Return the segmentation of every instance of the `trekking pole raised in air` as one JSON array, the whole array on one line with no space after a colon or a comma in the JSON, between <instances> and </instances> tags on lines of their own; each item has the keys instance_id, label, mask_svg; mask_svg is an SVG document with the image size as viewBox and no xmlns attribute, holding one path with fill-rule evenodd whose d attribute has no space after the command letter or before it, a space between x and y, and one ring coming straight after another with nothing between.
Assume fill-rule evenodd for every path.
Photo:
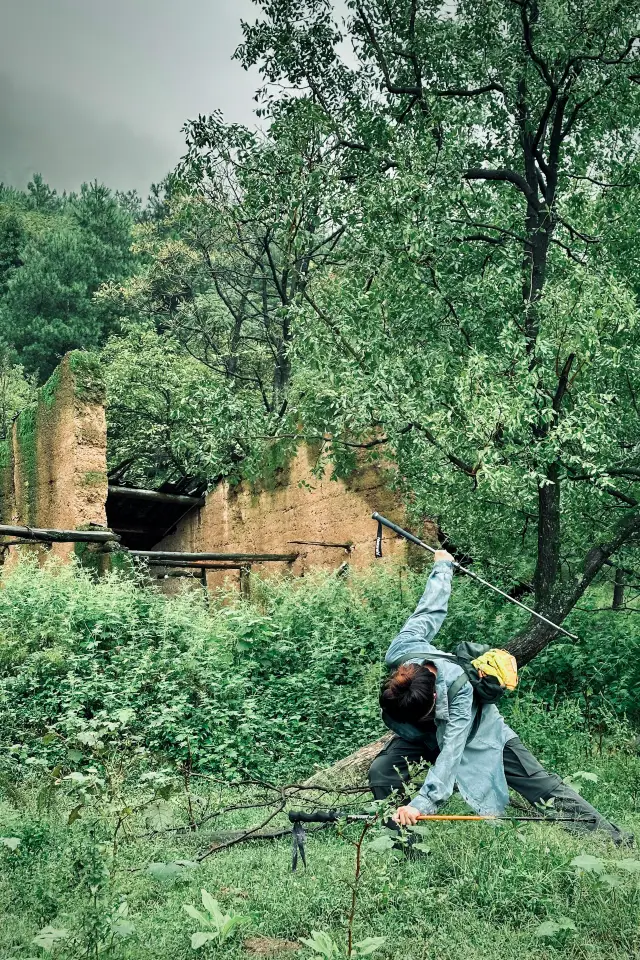
<instances>
[{"instance_id":1,"label":"trekking pole raised in air","mask_svg":"<svg viewBox=\"0 0 640 960\"><path fill-rule=\"evenodd\" d=\"M497 593L510 602L519 607L546 624L573 640L579 640L578 637L537 612L455 561L452 560L454 568ZM421 540L417 537L376 512L371 516L379 525L383 525L408 541L434 554L437 550ZM382 533L380 526L376 544L376 555L381 556L380 546Z\"/></svg>"}]
</instances>

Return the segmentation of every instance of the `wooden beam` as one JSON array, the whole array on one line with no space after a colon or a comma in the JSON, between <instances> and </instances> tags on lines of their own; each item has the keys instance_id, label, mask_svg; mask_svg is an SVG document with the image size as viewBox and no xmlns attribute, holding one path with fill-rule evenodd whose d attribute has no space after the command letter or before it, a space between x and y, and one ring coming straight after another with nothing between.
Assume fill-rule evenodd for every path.
<instances>
[{"instance_id":1,"label":"wooden beam","mask_svg":"<svg viewBox=\"0 0 640 960\"><path fill-rule=\"evenodd\" d=\"M175 552L150 550L129 550L130 555L134 557L146 558L150 560L167 561L170 566L172 561L218 561L239 562L244 565L256 562L281 562L292 563L298 558L299 554L262 554L240 553Z\"/></svg>"},{"instance_id":2,"label":"wooden beam","mask_svg":"<svg viewBox=\"0 0 640 960\"><path fill-rule=\"evenodd\" d=\"M204 570L240 570L247 564L235 563L218 563L211 561L177 561L155 560L151 559L146 561L150 567L180 568Z\"/></svg>"},{"instance_id":3,"label":"wooden beam","mask_svg":"<svg viewBox=\"0 0 640 960\"><path fill-rule=\"evenodd\" d=\"M150 535L157 536L156 542L163 538L164 528L160 527L121 527L118 525L114 525L113 529L116 533L124 535L141 535L148 536Z\"/></svg>"},{"instance_id":4,"label":"wooden beam","mask_svg":"<svg viewBox=\"0 0 640 960\"><path fill-rule=\"evenodd\" d=\"M110 531L106 530L68 530L46 529L7 525L0 525L0 536L11 536L27 540L51 543L56 542L62 543L67 542L94 542L98 543L119 542L121 537Z\"/></svg>"},{"instance_id":5,"label":"wooden beam","mask_svg":"<svg viewBox=\"0 0 640 960\"><path fill-rule=\"evenodd\" d=\"M173 570L175 571L170 571L164 574L159 574L151 578L157 581L172 578L183 578L190 579L201 582L201 578L199 573L187 570Z\"/></svg>"},{"instance_id":6,"label":"wooden beam","mask_svg":"<svg viewBox=\"0 0 640 960\"><path fill-rule=\"evenodd\" d=\"M343 549L350 553L353 547L353 543L333 543L313 541L290 541L287 543L294 545L310 545L329 548L338 548Z\"/></svg>"},{"instance_id":7,"label":"wooden beam","mask_svg":"<svg viewBox=\"0 0 640 960\"><path fill-rule=\"evenodd\" d=\"M109 496L127 499L136 499L154 503L172 504L177 506L192 507L203 507L206 499L189 496L165 493L157 491L109 485L108 490Z\"/></svg>"}]
</instances>

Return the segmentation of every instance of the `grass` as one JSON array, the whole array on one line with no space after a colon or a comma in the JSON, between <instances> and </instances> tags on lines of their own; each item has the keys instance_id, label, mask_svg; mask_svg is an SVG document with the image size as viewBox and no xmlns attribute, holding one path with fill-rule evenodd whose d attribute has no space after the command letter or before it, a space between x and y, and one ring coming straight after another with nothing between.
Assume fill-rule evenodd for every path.
<instances>
[{"instance_id":1,"label":"grass","mask_svg":"<svg viewBox=\"0 0 640 960\"><path fill-rule=\"evenodd\" d=\"M199 831L151 833L145 825L144 811L130 821L131 840L120 843L114 862L112 842L113 812L108 797L86 808L81 819L69 826L67 820L74 801L70 796L50 811L38 810L33 789L28 789L21 800L5 801L0 812L0 835L21 837L19 849L2 853L0 957L28 957L38 952L30 943L42 927L66 928L79 936L77 943L56 946L53 957L94 956L87 949L91 897L86 883L94 851L106 872L99 881L99 911L105 916L125 898L135 932L107 955L138 960L178 960L192 956L190 936L198 926L183 910L185 902L199 905L201 887L213 895L224 910L235 909L248 919L240 934L221 946L207 945L202 952L231 959L250 956L243 942L259 937L298 942L313 930L327 931L339 945L346 943L346 927L358 827L349 826L342 837L333 829L307 838L308 869L291 874L289 839L248 843L214 854L196 867L185 867L178 879L156 879L148 873L148 864L193 859L213 838L207 824ZM373 936L386 937L379 958L458 960L516 960L526 956L578 958L598 957L616 960L640 955L640 874L616 869L614 863L634 858L633 851L615 849L602 835L574 836L554 825L439 824L428 828L429 855L418 862L408 862L400 855L365 852L354 934L356 940ZM599 778L585 785L585 794L610 817L640 834L640 757L606 742L602 753L583 759L581 766ZM570 861L584 852L607 860L606 875L619 877L620 886L610 887L595 873L579 873ZM538 938L535 931L543 921L569 918L577 929L545 941ZM256 821L256 814L234 813L220 824L226 828ZM184 797L173 800L184 822ZM216 792L208 800L220 802Z\"/></svg>"},{"instance_id":2,"label":"grass","mask_svg":"<svg viewBox=\"0 0 640 960\"><path fill-rule=\"evenodd\" d=\"M0 959L25 960L47 955L56 960L187 960L197 923L182 907L199 904L203 887L226 912L238 911L247 921L224 944L207 943L199 953L213 959L239 960L279 942L281 955L312 957L302 939L324 931L345 955L357 827L326 830L307 838L308 871L290 872L290 839L247 843L216 852L196 866L192 862L214 840L214 831L256 824L266 809L236 810L211 818L223 807L261 798L257 787L248 795L218 783L243 776L295 783L381 733L375 700L385 646L415 603L420 578L375 572L343 580L317 576L294 582L256 583L252 603L162 597L128 577L114 575L97 581L79 568L22 564L3 575L0 599L0 837L19 839L0 845ZM423 841L431 852L419 862L365 848L353 938L385 937L376 960L509 960L521 957L620 960L640 954L640 864L634 851L616 849L601 835L575 836L554 825L431 824ZM557 645L525 671L517 693L501 702L506 719L547 768L566 776L586 772L577 786L602 813L640 838L640 766L636 722L638 642L629 620L607 611L581 620L582 645ZM504 639L513 633L512 612L482 607L473 593L459 586L442 638L450 646L462 637ZM33 940L46 927L69 933L46 951ZM199 829L189 830L186 770L190 770L191 804ZM554 921L562 926L541 939L539 925ZM571 861L589 854L592 870L579 870ZM455 797L448 810L464 809Z\"/></svg>"}]
</instances>

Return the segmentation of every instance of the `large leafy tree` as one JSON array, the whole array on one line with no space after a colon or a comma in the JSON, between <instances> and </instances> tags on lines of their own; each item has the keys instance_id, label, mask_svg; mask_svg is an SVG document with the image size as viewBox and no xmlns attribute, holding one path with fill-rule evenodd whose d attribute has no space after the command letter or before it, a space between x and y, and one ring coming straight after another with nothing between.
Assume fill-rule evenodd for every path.
<instances>
[{"instance_id":1,"label":"large leafy tree","mask_svg":"<svg viewBox=\"0 0 640 960\"><path fill-rule=\"evenodd\" d=\"M462 0L452 8L436 0L349 0L346 27L336 25L329 0L263 0L263 19L246 27L240 55L246 65L257 63L265 76L265 109L272 109L273 92L306 100L330 134L337 179L343 184L345 201L333 227L342 228L339 268L316 272L295 312L300 335L293 347L302 388L298 393L307 428L332 434L335 451L352 442L390 450L398 465L398 477L419 512L435 515L444 529L506 583L532 589L538 609L561 623L604 567L623 552L632 557L640 532L639 352L636 263L640 30L637 11L616 0ZM512 643L522 662L534 656L554 635L550 628L533 621Z\"/></svg>"},{"instance_id":2,"label":"large leafy tree","mask_svg":"<svg viewBox=\"0 0 640 960\"><path fill-rule=\"evenodd\" d=\"M118 463L132 460L123 447L143 429L165 417L164 436L174 453L181 444L181 468L210 481L223 476L261 476L270 460L275 467L286 455L285 448L297 429L291 404L294 305L304 297L311 267L324 267L333 262L335 248L343 232L332 207L336 195L331 156L325 149L327 130L307 103L285 104L266 136L222 121L217 115L200 118L187 126L188 155L170 180L160 213L136 228L136 249L144 266L129 282L106 285L96 298L110 315L119 315L122 335L110 342L108 364L137 356L140 331L156 331L171 344L171 366L183 364L190 387L180 404L180 429L176 429L176 404L151 403L147 414L147 401L168 387L161 377L154 390L140 390L109 405L112 445ZM153 460L143 455L128 470L152 470ZM113 394L121 395L116 377L109 375ZM163 442L156 447L157 452L168 450ZM199 384L193 380L200 367Z\"/></svg>"}]
</instances>

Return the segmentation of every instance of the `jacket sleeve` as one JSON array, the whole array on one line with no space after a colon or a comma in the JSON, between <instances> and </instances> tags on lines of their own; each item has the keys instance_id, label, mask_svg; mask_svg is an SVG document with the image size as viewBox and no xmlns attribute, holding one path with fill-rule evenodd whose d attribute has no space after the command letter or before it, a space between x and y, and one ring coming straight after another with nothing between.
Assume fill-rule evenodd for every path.
<instances>
[{"instance_id":1,"label":"jacket sleeve","mask_svg":"<svg viewBox=\"0 0 640 960\"><path fill-rule=\"evenodd\" d=\"M430 768L424 783L417 796L409 804L423 814L432 814L451 797L460 763L473 720L473 688L467 683L459 692L450 706L441 750L434 765Z\"/></svg>"},{"instance_id":2,"label":"jacket sleeve","mask_svg":"<svg viewBox=\"0 0 640 960\"><path fill-rule=\"evenodd\" d=\"M385 659L388 667L395 667L403 663L410 651L420 650L421 644L425 645L425 657L429 653L428 646L439 630L446 616L453 572L453 565L448 561L438 561L434 565L421 598L414 612L388 648Z\"/></svg>"}]
</instances>

